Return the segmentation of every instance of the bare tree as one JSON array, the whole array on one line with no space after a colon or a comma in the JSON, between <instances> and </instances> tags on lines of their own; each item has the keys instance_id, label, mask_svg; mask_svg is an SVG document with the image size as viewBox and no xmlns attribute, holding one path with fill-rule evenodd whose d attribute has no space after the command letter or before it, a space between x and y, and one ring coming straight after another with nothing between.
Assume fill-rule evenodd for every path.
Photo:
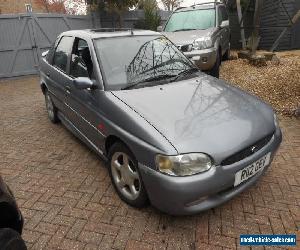
<instances>
[{"instance_id":1,"label":"bare tree","mask_svg":"<svg viewBox=\"0 0 300 250\"><path fill-rule=\"evenodd\" d=\"M182 0L161 0L161 1L163 4L166 10L167 9L168 11L172 11L176 8L179 7L182 2Z\"/></svg>"},{"instance_id":2,"label":"bare tree","mask_svg":"<svg viewBox=\"0 0 300 250\"><path fill-rule=\"evenodd\" d=\"M76 14L81 5L85 3L85 1L83 0L72 0L72 1L71 5L69 0L35 0L35 2L46 9L46 12L56 13L60 13L64 14L68 13L69 14Z\"/></svg>"}]
</instances>

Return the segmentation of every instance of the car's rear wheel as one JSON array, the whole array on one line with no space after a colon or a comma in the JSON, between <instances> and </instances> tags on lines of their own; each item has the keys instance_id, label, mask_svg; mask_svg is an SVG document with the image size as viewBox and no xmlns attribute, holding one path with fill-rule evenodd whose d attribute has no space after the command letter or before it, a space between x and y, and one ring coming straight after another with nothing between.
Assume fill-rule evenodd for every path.
<instances>
[{"instance_id":1,"label":"car's rear wheel","mask_svg":"<svg viewBox=\"0 0 300 250\"><path fill-rule=\"evenodd\" d=\"M57 115L57 110L53 103L53 102L50 95L48 91L46 91L45 94L45 99L46 107L48 115L49 118L51 122L56 123L60 120L59 119Z\"/></svg>"},{"instance_id":2,"label":"car's rear wheel","mask_svg":"<svg viewBox=\"0 0 300 250\"><path fill-rule=\"evenodd\" d=\"M147 194L140 175L137 162L134 156L128 148L124 144L120 143L115 143L109 151L109 171L112 182L114 187L120 198L128 204L135 207L143 207L147 205L148 201Z\"/></svg>"}]
</instances>

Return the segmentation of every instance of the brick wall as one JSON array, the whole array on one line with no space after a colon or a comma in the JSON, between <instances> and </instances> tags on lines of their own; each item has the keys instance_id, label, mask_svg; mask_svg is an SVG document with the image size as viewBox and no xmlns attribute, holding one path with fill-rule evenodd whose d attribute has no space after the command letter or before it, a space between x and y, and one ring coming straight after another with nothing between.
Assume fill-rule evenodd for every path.
<instances>
[{"instance_id":1,"label":"brick wall","mask_svg":"<svg viewBox=\"0 0 300 250\"><path fill-rule=\"evenodd\" d=\"M22 13L26 13L25 3L26 4L32 4L32 8L33 12L38 13L42 13L46 12L46 10L43 6L38 4L35 0L0 0L0 14L11 14Z\"/></svg>"}]
</instances>

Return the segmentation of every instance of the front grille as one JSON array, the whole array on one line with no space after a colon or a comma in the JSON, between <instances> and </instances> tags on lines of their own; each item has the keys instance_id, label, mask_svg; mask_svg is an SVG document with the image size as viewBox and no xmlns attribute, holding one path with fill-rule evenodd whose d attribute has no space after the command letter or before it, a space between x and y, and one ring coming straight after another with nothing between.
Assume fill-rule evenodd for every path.
<instances>
[{"instance_id":1,"label":"front grille","mask_svg":"<svg viewBox=\"0 0 300 250\"><path fill-rule=\"evenodd\" d=\"M236 162L240 161L249 156L253 154L265 146L271 139L273 135L273 133L261 139L255 143L248 147L230 156L221 162L222 167L223 166L226 165L230 165Z\"/></svg>"}]
</instances>

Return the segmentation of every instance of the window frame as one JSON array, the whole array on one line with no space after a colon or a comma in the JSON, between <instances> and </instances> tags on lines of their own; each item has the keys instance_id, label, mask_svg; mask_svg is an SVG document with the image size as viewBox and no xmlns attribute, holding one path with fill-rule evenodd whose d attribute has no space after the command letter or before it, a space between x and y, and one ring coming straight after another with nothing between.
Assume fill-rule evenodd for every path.
<instances>
[{"instance_id":1,"label":"window frame","mask_svg":"<svg viewBox=\"0 0 300 250\"><path fill-rule=\"evenodd\" d=\"M96 78L95 75L94 71L95 69L95 64L91 55L91 49L87 40L81 37L77 36L73 36L73 43L71 52L69 58L69 69L68 73L69 77L73 78L71 79L76 79L76 77L72 76L71 73L71 68L72 58L73 52L75 48L75 45L76 39L85 41L89 49L91 60L93 64L93 68L94 78ZM94 80L90 77L87 78L91 78L89 79Z\"/></svg>"},{"instance_id":2,"label":"window frame","mask_svg":"<svg viewBox=\"0 0 300 250\"><path fill-rule=\"evenodd\" d=\"M52 58L52 60L51 65L61 72L69 76L71 75L69 75L70 67L70 60L73 47L74 43L74 36L70 35L63 35L58 39L58 43L56 44ZM57 50L57 48L62 40L62 39L66 37L68 37L72 38L71 54L70 51L67 55L67 60L66 71L65 71L56 65L54 64L55 54Z\"/></svg>"}]
</instances>

